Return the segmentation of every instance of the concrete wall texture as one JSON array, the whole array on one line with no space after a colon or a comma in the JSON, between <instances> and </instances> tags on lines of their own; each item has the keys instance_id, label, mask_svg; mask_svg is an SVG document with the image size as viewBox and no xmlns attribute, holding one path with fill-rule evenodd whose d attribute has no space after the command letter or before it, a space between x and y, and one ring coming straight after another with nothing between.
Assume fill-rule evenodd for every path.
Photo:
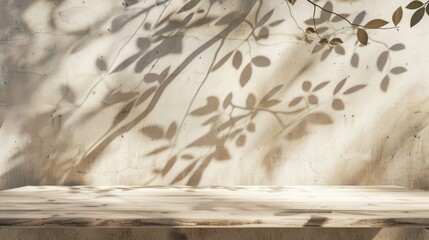
<instances>
[{"instance_id":1,"label":"concrete wall texture","mask_svg":"<svg viewBox=\"0 0 429 240\"><path fill-rule=\"evenodd\" d=\"M114 185L286 185L390 184L429 190L428 130L429 54L428 15L410 29L415 10L404 8L411 1L325 0L314 1L317 5L340 14L356 24L364 25L372 19L386 19L385 29L366 29L369 37L366 47L358 42L356 27L304 0L298 0L293 6L284 0L158 0L154 1L138 0L119 1L91 0L82 1L62 0L3 0L0 16L0 189L31 185L63 184ZM262 230L255 234L253 230L152 230L155 238L198 239L202 232L209 237L236 235L251 239L320 239L324 235L328 239L428 239L427 230L332 230ZM70 239L119 238L145 239L148 230L78 230L68 229ZM59 233L56 229L30 230L1 229L0 233L11 239L45 239L43 233L57 239ZM392 15L399 6L403 6L403 19L398 28L392 23ZM320 37L329 39L340 38L343 44L330 46L318 44ZM306 31L308 27L315 28L320 35Z\"/></svg>"}]
</instances>

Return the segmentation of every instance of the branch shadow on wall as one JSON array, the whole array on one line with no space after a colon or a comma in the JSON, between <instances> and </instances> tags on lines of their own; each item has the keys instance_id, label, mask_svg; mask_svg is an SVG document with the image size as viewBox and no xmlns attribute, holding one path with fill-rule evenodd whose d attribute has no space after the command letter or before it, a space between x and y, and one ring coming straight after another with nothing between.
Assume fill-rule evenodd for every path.
<instances>
[{"instance_id":1,"label":"branch shadow on wall","mask_svg":"<svg viewBox=\"0 0 429 240\"><path fill-rule=\"evenodd\" d=\"M241 2L238 9L219 16L210 13L210 9L224 3L212 0L207 4L199 0L190 0L184 5L166 15L161 14L155 23L145 20L152 11L168 8L170 1L159 2L148 7L140 8L133 15L125 14L113 18L108 31L115 34L125 30L128 25L141 19L138 29L145 32L141 35L133 33L129 40L139 49L122 60L110 62L100 57L94 60L94 66L108 77L131 72L138 83L135 90L123 90L117 85L104 96L100 106L82 114L77 110L83 108L103 78L94 85L81 103L77 103L78 92L66 85L61 85L59 90L63 96L56 106L29 119L27 123L32 129L22 128L22 134L29 136L31 142L10 158L13 167L1 177L8 179L4 186L13 187L30 184L52 183L81 184L86 183L75 176L92 170L111 143L130 131L139 127L158 106L161 99L172 83L180 81L179 75L203 53L212 48L216 49L206 75L185 111L184 118L175 120L166 126L151 124L138 129L147 141L160 141L159 147L152 149L142 156L143 160L159 156L167 157L163 167L154 170L153 174L158 178L164 178L173 174L171 184L199 185L208 166L214 161L228 161L232 159L232 150L245 147L251 135L267 126L258 125L256 120L262 115L271 116L279 126L272 137L273 141L292 141L304 137L312 127L334 124L333 115L346 109L346 98L366 88L368 84L354 83L348 75L336 80L319 82L299 79L315 62L311 60L300 69L293 69L288 82L273 83L264 93L248 92L247 88L257 72L268 72L273 60L264 55L251 55L244 52L240 47L252 41L256 43L269 39L271 31L280 26L284 19L274 18L276 9L261 10L264 2L256 0ZM78 131L64 129L64 123L80 113L80 121L74 127L78 130L80 124L85 124L99 118L105 110L111 108L119 109L112 119L104 120L112 123L99 135L92 145L76 150L70 141ZM237 71L239 76L237 80L240 90L229 91L223 98L216 95L205 96L205 102L193 101L201 96L200 89L212 73L228 67ZM221 30L189 53L183 51L188 32L203 27L215 27ZM202 123L199 127L207 129L204 134L197 136L182 148L177 147L184 123L187 118L199 119ZM321 51L320 61L325 61L331 54L346 55L346 48L339 46L332 47L315 44L310 60ZM390 55L405 48L401 42L381 50L376 66L380 72L387 68ZM229 51L222 50L231 34L235 34L244 25L248 25L250 30L240 45ZM318 33L328 37L336 33L323 26L332 22L331 14L320 13ZM380 89L387 92L391 75L397 75L407 70L400 67L392 67L380 83ZM84 51L94 38L81 39L69 49L72 54ZM298 84L300 92L286 103L283 94ZM331 91L329 101L331 112L319 106L327 100L321 96L323 91ZM350 60L351 67L359 68L360 55L355 51ZM33 173L28 179L14 180L14 176L20 176L28 171ZM175 174L171 171L177 168L178 162L185 162L186 167ZM65 157L61 149L70 149L77 152L72 156ZM60 106L63 101L76 107L66 110ZM200 148L209 149L205 154L198 154ZM184 55L184 59L178 63L173 59ZM46 133L46 121L52 123ZM246 92L245 100L238 97ZM312 37L303 32L303 38ZM363 18L362 14L358 14L357 19ZM96 122L93 128L99 128ZM132 6L131 2L124 7ZM161 70L156 66L164 66Z\"/></svg>"}]
</instances>

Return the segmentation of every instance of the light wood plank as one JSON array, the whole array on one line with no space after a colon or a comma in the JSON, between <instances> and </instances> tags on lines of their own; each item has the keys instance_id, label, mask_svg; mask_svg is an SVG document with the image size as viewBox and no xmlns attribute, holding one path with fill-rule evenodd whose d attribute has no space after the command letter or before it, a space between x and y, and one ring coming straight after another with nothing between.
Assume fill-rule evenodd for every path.
<instances>
[{"instance_id":1,"label":"light wood plank","mask_svg":"<svg viewBox=\"0 0 429 240\"><path fill-rule=\"evenodd\" d=\"M0 226L15 227L187 227L209 228L221 227L343 227L429 227L429 192L391 186L304 186L272 187L266 186L212 187L163 187L105 186L96 187L88 186L29 186L15 189L0 191Z\"/></svg>"}]
</instances>

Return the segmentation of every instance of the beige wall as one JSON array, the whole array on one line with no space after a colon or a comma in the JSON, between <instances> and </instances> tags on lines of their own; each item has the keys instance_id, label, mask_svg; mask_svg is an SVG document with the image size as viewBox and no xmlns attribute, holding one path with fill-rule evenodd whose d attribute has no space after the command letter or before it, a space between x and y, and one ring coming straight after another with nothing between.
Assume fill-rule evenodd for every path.
<instances>
[{"instance_id":1,"label":"beige wall","mask_svg":"<svg viewBox=\"0 0 429 240\"><path fill-rule=\"evenodd\" d=\"M327 47L311 55L315 45L297 39L303 35L287 13L288 8L284 1L263 1L258 15L259 19L274 8L273 13L264 26L281 19L286 20L275 27L268 26L269 36L265 39L246 38L250 33L251 27L241 19L219 26L214 23L230 12L240 10L250 22L254 20L260 2L255 1L214 3L207 18L204 13L197 13L198 9L206 10L209 6L204 1L188 11L177 13L182 1L169 2L151 7L151 2L141 2L126 8L119 3L62 1L56 3L45 1L23 2L10 1L6 4L14 20L2 28L2 79L0 101L3 124L0 131L2 148L1 171L3 188L32 184L173 184L393 184L428 189L428 164L426 160L427 150L423 148L426 138L428 84L426 49L427 36L424 22L410 30L408 23L411 13L406 11L400 30L369 30L371 40L367 47L355 46L356 37L351 28L341 22L319 24L319 29L330 25L329 35L344 39L343 48L335 48L326 58ZM350 19L362 10L368 11L365 21L379 17L388 19L398 5L360 1L351 3L335 1L336 12L351 14ZM238 109L254 99L257 104L273 87L277 91L269 103L252 118L250 109ZM312 6L299 2L291 9L301 28L306 28L305 21L311 18ZM265 67L252 66L251 78L244 87L240 87L240 76L249 72L246 66L256 56L266 56L259 64L270 64ZM405 51L391 51L383 70L378 71L377 59L387 48L398 43L405 45ZM304 81L310 82L313 88L320 83L329 81L328 85L314 93L319 104L311 104L316 99L302 89ZM398 75L390 74L389 88L380 89L386 73L397 66L405 66L408 72ZM239 50L242 58L232 56L216 72L209 69L229 53ZM161 74L169 66L166 82L158 83L149 73ZM366 85L363 89L347 95L341 93L355 85ZM346 85L333 97L333 89L347 76ZM300 95L307 99L290 108L289 102ZM229 93L233 95L232 104L223 109L222 104ZM190 12L195 12L186 27L179 26ZM177 126L176 130L169 138L165 136L169 126ZM167 17L171 21L154 28L155 23ZM137 100L149 92L154 92L143 102L136 104ZM168 160L176 156L178 160L167 170ZM207 109L192 114L207 103L208 98L210 104ZM119 71L113 72L122 63L129 66ZM359 66L353 59L354 52L359 56ZM338 100L332 105L334 99L340 99L344 105L343 111ZM123 19L132 19L121 28ZM197 19L209 20L200 26ZM257 27L254 34L259 34L262 28ZM216 121L203 123L216 116ZM159 147L165 150L153 154ZM225 122L224 129L216 129ZM6 11L2 16L8 18Z\"/></svg>"},{"instance_id":2,"label":"beige wall","mask_svg":"<svg viewBox=\"0 0 429 240\"><path fill-rule=\"evenodd\" d=\"M427 16L413 29L408 28L412 12L404 9L404 19L398 30L369 30L369 46L356 45L356 35L346 22L321 22L318 28L329 27L322 35L341 38L345 43L329 52L326 47L313 54L316 44L308 44L301 40L303 34L291 17L285 1L190 1L198 4L190 10L181 11L184 1L130 1L127 8L118 1L13 1L4 0L0 24L0 124L0 188L45 184L217 185L392 184L429 190L428 131L428 51ZM375 18L390 20L394 10L408 1L344 1L334 0L335 12L350 14L351 21L364 9L367 13L364 23ZM305 1L298 1L291 11L300 28L305 29L314 9ZM256 28L253 36L251 30L256 18L260 21L265 15L268 19L265 24ZM387 50L395 44L403 44L406 49L399 51ZM212 69L230 53L229 58L220 68ZM338 93L332 94L346 77L346 82ZM299 96L304 98L292 107L291 101ZM405 67L407 71L396 75L398 66ZM268 25L281 19L286 20L275 26ZM385 65L381 55L389 52ZM384 79L387 73L390 77L389 85Z\"/></svg>"}]
</instances>

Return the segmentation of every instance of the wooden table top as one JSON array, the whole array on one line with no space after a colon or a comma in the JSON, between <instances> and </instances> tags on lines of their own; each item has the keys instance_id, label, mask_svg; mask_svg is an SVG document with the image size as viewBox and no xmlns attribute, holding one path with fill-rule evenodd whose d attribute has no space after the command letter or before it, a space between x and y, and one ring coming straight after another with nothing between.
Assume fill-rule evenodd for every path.
<instances>
[{"instance_id":1,"label":"wooden table top","mask_svg":"<svg viewBox=\"0 0 429 240\"><path fill-rule=\"evenodd\" d=\"M215 228L230 227L238 228L247 227L412 227L429 227L429 192L393 186L252 186L226 187L155 187L109 186L103 187L81 186L29 186L8 190L0 191L0 226L17 227L182 227Z\"/></svg>"}]
</instances>

